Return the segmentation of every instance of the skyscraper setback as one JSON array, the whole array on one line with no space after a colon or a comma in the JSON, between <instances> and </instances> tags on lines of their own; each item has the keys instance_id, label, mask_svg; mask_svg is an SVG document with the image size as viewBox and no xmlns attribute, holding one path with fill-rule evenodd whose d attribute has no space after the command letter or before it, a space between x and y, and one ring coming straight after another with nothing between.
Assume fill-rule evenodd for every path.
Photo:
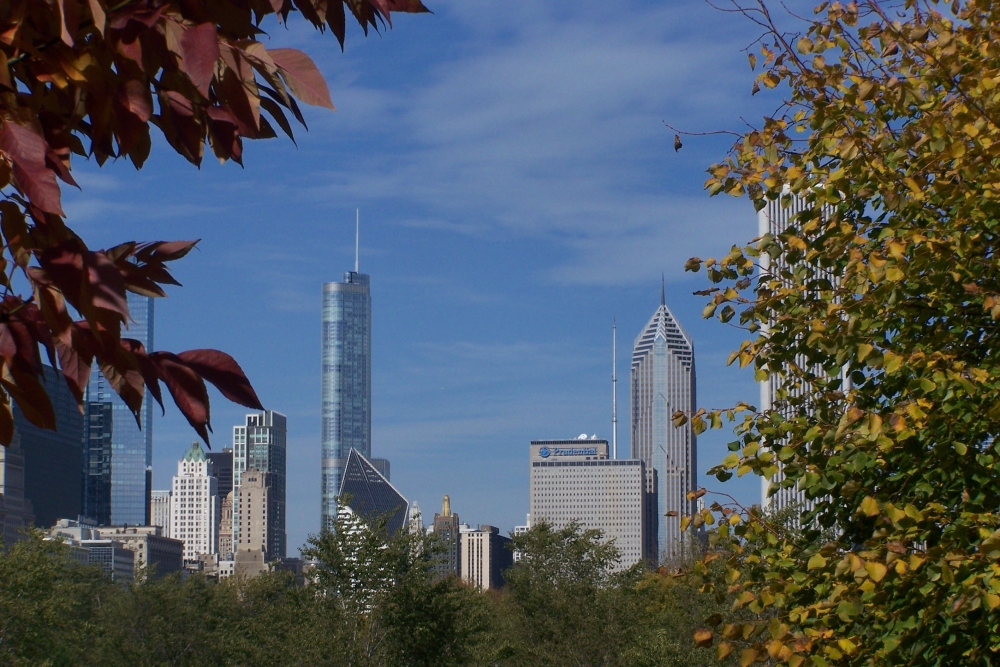
<instances>
[{"instance_id":1,"label":"skyscraper setback","mask_svg":"<svg viewBox=\"0 0 1000 667\"><path fill-rule=\"evenodd\" d=\"M648 520L655 523L657 556L678 555L684 546L685 537L680 528L680 520L695 513L695 501L687 499L687 494L695 489L697 472L696 457L696 439L690 422L681 427L674 427L670 419L677 410L691 415L696 406L696 381L693 342L665 304L665 288L661 286L661 304L634 342L631 369L631 458L642 460L653 472L647 477L655 487L646 490L655 496L655 510Z\"/></svg>"},{"instance_id":2,"label":"skyscraper setback","mask_svg":"<svg viewBox=\"0 0 1000 667\"><path fill-rule=\"evenodd\" d=\"M333 529L337 514L336 498L340 488L347 459L352 448L367 458L371 459L371 300L368 274L360 274L356 248L355 269L344 274L343 281L326 283L323 287L322 338L322 419L321 440L322 454L321 527L325 530Z\"/></svg>"},{"instance_id":3,"label":"skyscraper setback","mask_svg":"<svg viewBox=\"0 0 1000 667\"><path fill-rule=\"evenodd\" d=\"M139 424L126 404L110 386L96 364L91 373L84 400L84 514L102 525L146 525L150 522L152 470L152 402L147 394L140 409ZM126 297L131 319L123 337L139 340L148 351L154 350L154 307L152 298L130 293Z\"/></svg>"}]
</instances>

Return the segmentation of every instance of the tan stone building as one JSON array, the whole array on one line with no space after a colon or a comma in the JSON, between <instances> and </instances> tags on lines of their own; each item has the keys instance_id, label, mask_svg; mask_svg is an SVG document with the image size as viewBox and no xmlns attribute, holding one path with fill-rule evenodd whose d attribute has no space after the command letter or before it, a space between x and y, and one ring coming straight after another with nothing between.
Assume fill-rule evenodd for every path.
<instances>
[{"instance_id":1,"label":"tan stone building","mask_svg":"<svg viewBox=\"0 0 1000 667\"><path fill-rule=\"evenodd\" d=\"M234 515L238 517L239 524L236 528L237 541L234 552L236 574L253 576L267 570L266 562L270 560L268 551L270 522L268 520L268 510L271 490L269 473L262 472L255 469L250 469L244 472L234 500Z\"/></svg>"}]
</instances>

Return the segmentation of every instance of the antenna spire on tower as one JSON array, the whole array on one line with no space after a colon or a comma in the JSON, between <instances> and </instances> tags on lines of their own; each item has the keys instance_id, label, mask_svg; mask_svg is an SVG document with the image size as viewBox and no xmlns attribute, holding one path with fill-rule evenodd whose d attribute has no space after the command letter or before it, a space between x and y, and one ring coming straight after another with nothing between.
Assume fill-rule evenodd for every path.
<instances>
[{"instance_id":1,"label":"antenna spire on tower","mask_svg":"<svg viewBox=\"0 0 1000 667\"><path fill-rule=\"evenodd\" d=\"M359 273L359 209L356 209L356 246L355 267L354 269L355 273Z\"/></svg>"},{"instance_id":2,"label":"antenna spire on tower","mask_svg":"<svg viewBox=\"0 0 1000 667\"><path fill-rule=\"evenodd\" d=\"M613 317L613 371L612 375L613 391L613 408L612 419L613 423L612 436L612 458L617 460L617 380L616 374L617 368L617 354L616 331L616 319Z\"/></svg>"},{"instance_id":3,"label":"antenna spire on tower","mask_svg":"<svg viewBox=\"0 0 1000 667\"><path fill-rule=\"evenodd\" d=\"M665 274L661 272L661 306L665 306Z\"/></svg>"}]
</instances>

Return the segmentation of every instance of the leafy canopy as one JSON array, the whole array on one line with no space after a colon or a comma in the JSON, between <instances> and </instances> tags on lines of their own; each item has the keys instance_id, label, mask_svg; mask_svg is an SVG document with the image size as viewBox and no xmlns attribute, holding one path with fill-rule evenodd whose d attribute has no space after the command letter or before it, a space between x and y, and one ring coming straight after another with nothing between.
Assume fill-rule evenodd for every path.
<instances>
[{"instance_id":1,"label":"leafy canopy","mask_svg":"<svg viewBox=\"0 0 1000 667\"><path fill-rule=\"evenodd\" d=\"M317 30L329 29L343 46L346 29L346 7L365 31L390 23L391 12L427 12L419 0L124 0L6 0L0 4L0 230L0 387L0 443L8 445L13 431L10 399L39 427L55 428L52 408L41 382L42 346L51 364L58 365L80 406L94 361L137 418L146 389L163 407L159 382L164 382L182 413L207 443L210 426L206 379L228 398L255 410L263 407L238 364L229 355L213 350L150 353L137 341L120 336L129 319L126 292L162 298L164 285L178 285L165 266L185 255L197 242L124 243L108 250L93 250L65 223L59 181L76 186L69 165L72 154L104 164L109 158L126 158L140 169L152 149L151 130L158 129L170 147L197 166L203 161L206 144L220 161L241 161L244 140L276 137L276 126L293 139L289 114L304 125L298 101L333 109L327 85L311 59L297 49L268 49L261 43L262 23L273 15L284 24L299 12Z\"/></svg>"},{"instance_id":2,"label":"leafy canopy","mask_svg":"<svg viewBox=\"0 0 1000 667\"><path fill-rule=\"evenodd\" d=\"M729 557L726 583L738 609L756 612L762 621L725 623L716 633L719 655L738 654L740 664L837 665L986 665L995 663L1000 643L1000 354L996 341L1000 301L1000 4L986 0L823 3L798 35L779 30L763 1L739 9L765 29L759 56L750 53L751 66L763 65L754 89L780 89L786 97L779 111L737 140L727 160L710 168L709 192L749 196L757 208L801 206L787 230L758 239L720 259L690 260L690 270L704 265L714 286L706 315L738 323L753 334L729 359L754 369L758 381L777 376L782 387L768 411L739 405L730 417L742 413L730 454L713 472L720 480L750 472L799 491L816 506L799 517L803 531L785 531L754 512L732 515L714 533L715 544ZM701 429L725 413L716 411L693 416Z\"/></svg>"}]
</instances>

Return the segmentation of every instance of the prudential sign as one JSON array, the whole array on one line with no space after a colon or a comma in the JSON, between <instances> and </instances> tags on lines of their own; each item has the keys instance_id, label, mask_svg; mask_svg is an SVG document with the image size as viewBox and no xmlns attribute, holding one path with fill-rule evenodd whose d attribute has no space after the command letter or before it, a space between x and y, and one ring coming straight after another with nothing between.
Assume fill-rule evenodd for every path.
<instances>
[{"instance_id":1,"label":"prudential sign","mask_svg":"<svg viewBox=\"0 0 1000 667\"><path fill-rule=\"evenodd\" d=\"M540 457L545 458L552 456L597 456L597 447L550 447L544 446L540 448L538 453Z\"/></svg>"}]
</instances>

